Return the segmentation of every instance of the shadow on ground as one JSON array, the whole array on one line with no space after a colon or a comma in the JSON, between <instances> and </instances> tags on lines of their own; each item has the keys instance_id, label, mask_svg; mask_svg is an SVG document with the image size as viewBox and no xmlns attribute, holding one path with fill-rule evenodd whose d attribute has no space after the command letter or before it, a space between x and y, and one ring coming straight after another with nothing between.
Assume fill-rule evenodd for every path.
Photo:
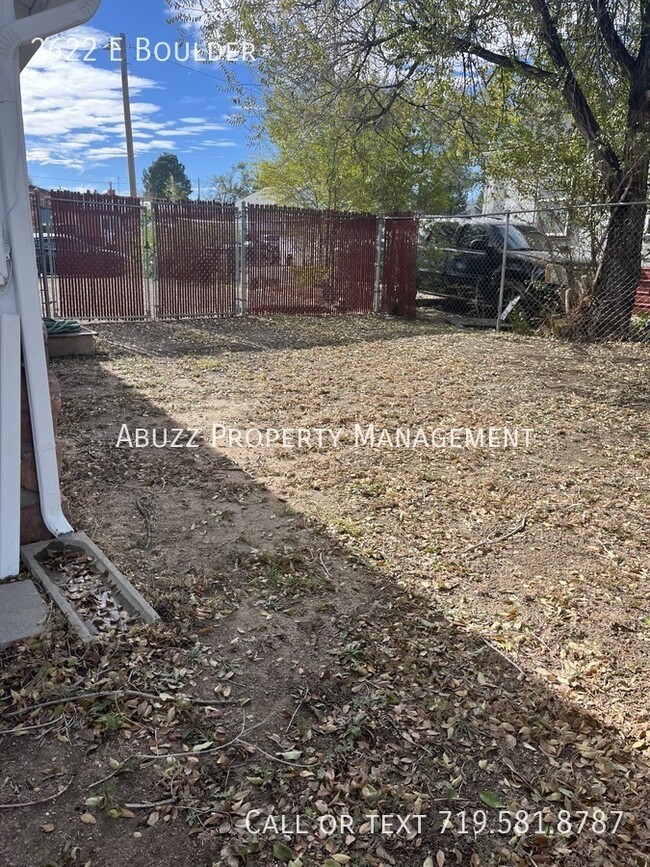
<instances>
[{"instance_id":1,"label":"shadow on ground","mask_svg":"<svg viewBox=\"0 0 650 867\"><path fill-rule=\"evenodd\" d=\"M146 354L165 356L216 354L227 352L259 352L288 348L307 348L397 340L421 334L431 334L450 330L443 317L434 311L421 311L416 320L370 315L346 316L289 316L257 317L172 321L103 323L96 326L104 343L115 349L130 349Z\"/></svg>"},{"instance_id":2,"label":"shadow on ground","mask_svg":"<svg viewBox=\"0 0 650 867\"><path fill-rule=\"evenodd\" d=\"M429 855L437 864L551 864L563 867L648 865L650 784L640 752L595 719L548 691L543 682L524 674L465 624L449 622L429 599L405 590L387 570L358 559L306 516L297 513L222 455L200 442L198 448L115 448L123 417L134 427L181 428L144 395L126 390L95 358L61 361L55 366L63 386L64 484L78 523L160 612L163 624L84 649L57 619L51 637L2 654L0 684L1 751L0 829L5 867L88 864L94 867L269 864L421 867ZM286 816L286 833L250 834L243 819L250 808ZM318 835L319 816L350 815L347 830ZM368 814L423 816L400 832L395 819L382 829ZM130 688L140 696L82 699L85 693ZM15 716L17 710L61 697L61 704ZM519 809L532 816L531 827L512 832ZM173 753L175 757L150 764L132 756ZM441 827L446 811L452 814L453 830ZM306 833L296 833L296 815ZM204 704L182 701L189 694Z\"/></svg>"}]
</instances>

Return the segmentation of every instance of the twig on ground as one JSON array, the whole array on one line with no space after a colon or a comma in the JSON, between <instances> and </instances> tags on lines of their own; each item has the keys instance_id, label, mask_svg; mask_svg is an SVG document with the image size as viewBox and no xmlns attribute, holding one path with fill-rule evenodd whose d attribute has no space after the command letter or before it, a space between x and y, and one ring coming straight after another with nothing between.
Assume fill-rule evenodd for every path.
<instances>
[{"instance_id":1,"label":"twig on ground","mask_svg":"<svg viewBox=\"0 0 650 867\"><path fill-rule=\"evenodd\" d=\"M540 637L534 632L530 632L529 635L537 641L552 655L557 655L557 653Z\"/></svg>"},{"instance_id":2,"label":"twig on ground","mask_svg":"<svg viewBox=\"0 0 650 867\"><path fill-rule=\"evenodd\" d=\"M136 503L136 506L143 518L147 535L144 548L149 549L152 538L152 523L153 511L151 507L152 498L150 494L149 496L139 498Z\"/></svg>"},{"instance_id":3,"label":"twig on ground","mask_svg":"<svg viewBox=\"0 0 650 867\"><path fill-rule=\"evenodd\" d=\"M305 687L301 698L285 730L285 735L289 731L296 717L306 698L308 693L308 689L309 688Z\"/></svg>"},{"instance_id":4,"label":"twig on ground","mask_svg":"<svg viewBox=\"0 0 650 867\"><path fill-rule=\"evenodd\" d=\"M89 789L95 788L111 779L125 770L127 764L131 761L133 757L129 757L119 764L119 766L113 770L110 774L88 785Z\"/></svg>"},{"instance_id":5,"label":"twig on ground","mask_svg":"<svg viewBox=\"0 0 650 867\"><path fill-rule=\"evenodd\" d=\"M251 748L271 760L289 767L313 769L314 765L310 765L287 761L267 752L257 745L246 742L237 738L236 740L243 745Z\"/></svg>"},{"instance_id":6,"label":"twig on ground","mask_svg":"<svg viewBox=\"0 0 650 867\"><path fill-rule=\"evenodd\" d=\"M481 639L487 646L498 654L511 665L517 669L521 674L526 675L525 670L514 660L501 650L494 644L482 636Z\"/></svg>"},{"instance_id":7,"label":"twig on ground","mask_svg":"<svg viewBox=\"0 0 650 867\"><path fill-rule=\"evenodd\" d=\"M75 695L65 696L36 704L12 712L0 714L0 719L8 719L27 714L37 710L62 704L78 702L86 700L112 697L116 699L123 698L141 698L159 701L165 701L170 699L183 701L200 706L210 706L236 704L239 702L224 700L205 700L189 696L169 693L168 698L162 698L160 694L147 693L136 690L112 690L111 691L80 693Z\"/></svg>"},{"instance_id":8,"label":"twig on ground","mask_svg":"<svg viewBox=\"0 0 650 867\"><path fill-rule=\"evenodd\" d=\"M173 804L177 801L177 797L173 797L154 802L136 803L126 803L123 805L125 809L133 810L140 809L152 809L160 806L164 806Z\"/></svg>"},{"instance_id":9,"label":"twig on ground","mask_svg":"<svg viewBox=\"0 0 650 867\"><path fill-rule=\"evenodd\" d=\"M511 530L503 535L495 538L489 536L485 539L465 549L462 553L466 554L483 547L487 547L502 543L513 536L525 530L527 525L528 513L523 515L519 524Z\"/></svg>"},{"instance_id":10,"label":"twig on ground","mask_svg":"<svg viewBox=\"0 0 650 867\"><path fill-rule=\"evenodd\" d=\"M18 808L34 806L50 802L56 799L65 793L70 787L72 783L71 779L66 786L54 794L40 799L24 802L0 804L0 810L18 809Z\"/></svg>"},{"instance_id":11,"label":"twig on ground","mask_svg":"<svg viewBox=\"0 0 650 867\"><path fill-rule=\"evenodd\" d=\"M244 743L241 739L243 735L246 735L263 725L264 721L258 723L248 729L245 728L246 720L245 713L243 723L239 734L231 740L217 746L194 752L190 749L182 752L154 754L136 754L130 757L132 759L138 759L144 761L155 761L170 758L187 758L191 756L199 758L203 756L220 752L228 747L238 743Z\"/></svg>"},{"instance_id":12,"label":"twig on ground","mask_svg":"<svg viewBox=\"0 0 650 867\"><path fill-rule=\"evenodd\" d=\"M165 352L156 352L144 349L144 348L121 343L106 337L107 336L102 335L102 341L122 349L125 349L135 354L140 354L152 357L165 357Z\"/></svg>"},{"instance_id":13,"label":"twig on ground","mask_svg":"<svg viewBox=\"0 0 650 867\"><path fill-rule=\"evenodd\" d=\"M58 723L62 721L61 717L54 720L49 720L43 723L30 726L25 726L21 724L11 729L4 730L0 730L0 735L25 734L31 731L37 730L49 727L56 727Z\"/></svg>"}]
</instances>

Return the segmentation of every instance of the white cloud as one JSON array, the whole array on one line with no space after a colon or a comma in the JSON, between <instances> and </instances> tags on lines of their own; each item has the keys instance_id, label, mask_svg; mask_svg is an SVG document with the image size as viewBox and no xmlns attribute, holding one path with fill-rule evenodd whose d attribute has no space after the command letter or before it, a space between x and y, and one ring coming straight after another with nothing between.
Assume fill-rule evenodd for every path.
<instances>
[{"instance_id":1,"label":"white cloud","mask_svg":"<svg viewBox=\"0 0 650 867\"><path fill-rule=\"evenodd\" d=\"M102 56L102 46L108 42L110 35L90 26L84 26L64 35L57 43L48 40L22 74L23 109L30 167L60 165L87 173L95 166L114 160L125 160L125 154L121 82L118 63L107 69L91 61ZM183 150L189 150L190 143L203 148L205 132L222 132L228 127L199 116L166 119L162 107L155 101L155 93L162 88L155 80L136 74L131 69L129 79L136 155L163 150ZM226 143L211 146L232 146Z\"/></svg>"},{"instance_id":2,"label":"white cloud","mask_svg":"<svg viewBox=\"0 0 650 867\"><path fill-rule=\"evenodd\" d=\"M197 105L205 103L207 100L207 98L202 96L196 96L186 95L179 100L179 105Z\"/></svg>"}]
</instances>

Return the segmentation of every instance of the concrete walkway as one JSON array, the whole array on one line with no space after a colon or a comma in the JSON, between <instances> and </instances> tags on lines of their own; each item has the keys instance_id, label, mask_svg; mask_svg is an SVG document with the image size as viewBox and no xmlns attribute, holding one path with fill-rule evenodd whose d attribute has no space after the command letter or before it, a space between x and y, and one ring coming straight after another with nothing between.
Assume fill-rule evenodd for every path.
<instances>
[{"instance_id":1,"label":"concrete walkway","mask_svg":"<svg viewBox=\"0 0 650 867\"><path fill-rule=\"evenodd\" d=\"M24 580L0 585L0 650L5 648L14 643L37 636L43 632L50 613L49 607L42 599L33 581L29 580Z\"/></svg>"}]
</instances>

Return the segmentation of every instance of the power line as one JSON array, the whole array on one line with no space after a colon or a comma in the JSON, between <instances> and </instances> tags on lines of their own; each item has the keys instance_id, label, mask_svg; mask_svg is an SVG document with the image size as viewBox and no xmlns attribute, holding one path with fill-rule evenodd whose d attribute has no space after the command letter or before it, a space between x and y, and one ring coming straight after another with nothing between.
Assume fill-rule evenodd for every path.
<instances>
[{"instance_id":1,"label":"power line","mask_svg":"<svg viewBox=\"0 0 650 867\"><path fill-rule=\"evenodd\" d=\"M228 86L230 83L226 78L220 77L204 71L170 59L169 58L166 62L179 67L187 71L202 75L217 81ZM262 88L265 86L258 83L250 82L248 83L241 83L241 87Z\"/></svg>"},{"instance_id":2,"label":"power line","mask_svg":"<svg viewBox=\"0 0 650 867\"><path fill-rule=\"evenodd\" d=\"M82 178L77 181L69 177L47 176L30 172L30 177L34 179L38 178L44 180L51 180L62 181L62 182L79 184L90 183L108 184L116 180L117 176L112 177L108 180L95 178Z\"/></svg>"}]
</instances>

